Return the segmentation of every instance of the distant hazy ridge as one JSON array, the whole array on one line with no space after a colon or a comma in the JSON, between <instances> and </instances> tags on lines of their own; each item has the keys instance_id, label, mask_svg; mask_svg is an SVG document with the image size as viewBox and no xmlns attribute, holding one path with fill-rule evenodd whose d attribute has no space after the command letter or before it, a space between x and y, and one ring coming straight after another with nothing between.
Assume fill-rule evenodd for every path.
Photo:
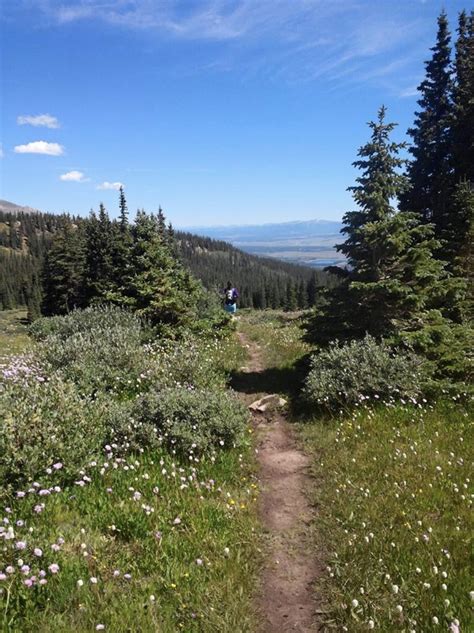
<instances>
[{"instance_id":1,"label":"distant hazy ridge","mask_svg":"<svg viewBox=\"0 0 474 633\"><path fill-rule=\"evenodd\" d=\"M193 227L188 227L184 229L195 234L229 242L235 246L249 253L272 257L287 261L319 267L343 262L344 258L335 250L334 245L342 241L340 231L342 226L341 222L321 220L312 220L281 223L273 223L260 225Z\"/></svg>"}]
</instances>

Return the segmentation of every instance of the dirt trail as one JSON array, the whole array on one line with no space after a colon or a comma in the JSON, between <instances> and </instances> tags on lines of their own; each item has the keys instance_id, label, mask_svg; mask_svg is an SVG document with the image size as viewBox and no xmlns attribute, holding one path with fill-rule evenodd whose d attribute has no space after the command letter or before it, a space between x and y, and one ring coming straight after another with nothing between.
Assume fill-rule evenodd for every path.
<instances>
[{"instance_id":1,"label":"dirt trail","mask_svg":"<svg viewBox=\"0 0 474 633\"><path fill-rule=\"evenodd\" d=\"M259 476L262 488L260 499L260 516L268 537L265 562L261 577L261 587L257 606L261 621L261 633L311 632L320 630L317 623L315 599L313 586L317 573L317 563L313 547L307 534L307 528L313 514L304 492L308 482L308 472L309 461L304 453L297 448L291 427L281 413L273 412L269 414L253 413L254 421L258 429L258 446ZM247 365L242 371L248 373L259 373L265 370L259 346L248 340L243 333L238 333L240 341L249 351L250 359Z\"/></svg>"}]
</instances>

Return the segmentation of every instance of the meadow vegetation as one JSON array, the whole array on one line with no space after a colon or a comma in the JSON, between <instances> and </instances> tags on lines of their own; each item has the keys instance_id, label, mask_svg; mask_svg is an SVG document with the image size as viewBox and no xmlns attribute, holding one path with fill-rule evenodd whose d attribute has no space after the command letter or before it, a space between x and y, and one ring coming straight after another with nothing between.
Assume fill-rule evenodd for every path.
<instances>
[{"instance_id":1,"label":"meadow vegetation","mask_svg":"<svg viewBox=\"0 0 474 633\"><path fill-rule=\"evenodd\" d=\"M152 337L152 329L137 316L109 305L35 322L31 329L33 341L29 353L11 356L1 367L0 416L3 421L0 436L3 517L0 533L3 542L0 570L0 597L3 628L14 631L156 630L161 631L252 630L252 614L249 603L257 563L255 509L257 495L247 411L225 387L227 370L243 352L228 333L196 337L191 332L177 340Z\"/></svg>"}]
</instances>

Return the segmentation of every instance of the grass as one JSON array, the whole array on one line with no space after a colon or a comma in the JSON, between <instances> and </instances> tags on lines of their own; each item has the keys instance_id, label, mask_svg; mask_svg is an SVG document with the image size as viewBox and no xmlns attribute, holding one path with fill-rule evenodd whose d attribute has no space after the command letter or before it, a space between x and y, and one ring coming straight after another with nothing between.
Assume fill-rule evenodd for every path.
<instances>
[{"instance_id":1,"label":"grass","mask_svg":"<svg viewBox=\"0 0 474 633\"><path fill-rule=\"evenodd\" d=\"M20 309L14 309L16 310L0 311L0 360L9 355L21 353L28 347L29 339L27 332L26 310Z\"/></svg>"},{"instance_id":2,"label":"grass","mask_svg":"<svg viewBox=\"0 0 474 633\"><path fill-rule=\"evenodd\" d=\"M325 423L320 420L302 427L301 433L307 452L313 456L313 471L316 484L310 495L318 510L315 528L315 546L327 550L327 568L318 590L327 598L327 628L355 632L374 628L381 631L416 631L459 630L472 630L472 537L474 525L472 520L473 478L472 465L473 445L472 428L467 411L461 405L444 403L431 410L401 405L395 408L362 409L343 419Z\"/></svg>"},{"instance_id":3,"label":"grass","mask_svg":"<svg viewBox=\"0 0 474 633\"><path fill-rule=\"evenodd\" d=\"M240 317L239 329L251 340L259 344L262 350L265 367L290 367L310 350L309 346L302 341L302 318L300 313L290 313L274 310L256 311L244 310L239 313Z\"/></svg>"},{"instance_id":4,"label":"grass","mask_svg":"<svg viewBox=\"0 0 474 633\"><path fill-rule=\"evenodd\" d=\"M316 510L316 519L311 527L315 551L327 561L315 589L318 605L324 613L326 630L356 633L373 629L386 632L474 631L472 612L474 586L472 582L473 557L472 536L474 532L472 505L474 496L472 410L458 402L446 401L435 406L401 403L395 407L361 407L337 419L316 418L307 410L300 410L295 426L304 448L312 460L313 483L308 493ZM265 371L269 379L285 372L287 383L298 384L298 356L309 352L300 339L299 318L266 312L244 316L241 328L254 341L262 344L266 362L274 365ZM288 391L294 402L299 400L297 390Z\"/></svg>"},{"instance_id":5,"label":"grass","mask_svg":"<svg viewBox=\"0 0 474 633\"><path fill-rule=\"evenodd\" d=\"M309 348L307 344L302 341L302 321L300 313L288 313L281 311L256 311L244 310L239 313L239 329L250 341L259 344L263 367L263 371L253 372L234 371L231 377L231 386L240 392L257 395L263 393L278 393L292 400L292 405L296 404L296 397L300 383L307 370L306 365Z\"/></svg>"},{"instance_id":6,"label":"grass","mask_svg":"<svg viewBox=\"0 0 474 633\"><path fill-rule=\"evenodd\" d=\"M257 498L251 451L247 449L241 453L221 451L215 458L181 464L164 452L130 457L124 461L106 453L102 462L89 466L74 488L40 497L37 492L15 500L7 516L10 525L15 526L15 542L26 542L25 549L8 551L1 567L4 571L9 564L15 569L2 584L3 590L0 600L4 631L90 631L101 625L111 631L247 631L255 630L250 600L258 559L255 550L255 502ZM28 588L23 582L33 575L40 579L42 569L47 583ZM52 563L59 565L59 573L50 573ZM23 574L18 572L23 564L32 568ZM33 509L41 503L45 506L39 514ZM35 548L41 549L41 557L34 554Z\"/></svg>"},{"instance_id":7,"label":"grass","mask_svg":"<svg viewBox=\"0 0 474 633\"><path fill-rule=\"evenodd\" d=\"M193 451L180 459L163 449L124 454L114 445L105 447L101 458L84 465L76 480L63 488L60 484L67 465L45 463L40 473L9 498L0 517L0 630L12 632L87 632L97 630L171 633L255 631L256 625L252 602L259 561L259 534L256 516L258 492L251 438L251 428L246 430L247 438L239 448L219 448L205 457L198 458ZM227 372L246 357L238 342L224 340L211 343L202 342L202 354L208 354L205 360ZM18 351L17 341L10 341L8 349ZM216 377L215 389L222 389L223 382ZM11 338L17 337L16 330L10 329Z\"/></svg>"}]
</instances>

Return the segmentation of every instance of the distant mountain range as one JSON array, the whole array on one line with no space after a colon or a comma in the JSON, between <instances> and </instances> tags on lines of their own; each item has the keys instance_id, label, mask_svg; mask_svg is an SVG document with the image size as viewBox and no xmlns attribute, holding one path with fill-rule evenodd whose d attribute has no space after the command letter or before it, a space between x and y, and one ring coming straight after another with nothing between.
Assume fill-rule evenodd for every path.
<instances>
[{"instance_id":1,"label":"distant mountain range","mask_svg":"<svg viewBox=\"0 0 474 633\"><path fill-rule=\"evenodd\" d=\"M227 242L247 253L273 258L291 263L295 263L317 268L344 263L344 257L334 249L334 245L344 240L340 233L343 224L339 221L321 220L309 220L252 225L205 226L180 227L180 230L201 236ZM0 200L0 211L8 213L15 213L19 212L32 213L39 212L35 209L19 205L5 200Z\"/></svg>"},{"instance_id":2,"label":"distant mountain range","mask_svg":"<svg viewBox=\"0 0 474 633\"><path fill-rule=\"evenodd\" d=\"M4 200L0 200L0 211L8 213L15 213L19 212L30 213L37 212L37 210L27 206L23 206Z\"/></svg>"},{"instance_id":3,"label":"distant mountain range","mask_svg":"<svg viewBox=\"0 0 474 633\"><path fill-rule=\"evenodd\" d=\"M228 242L246 252L259 255L276 258L285 261L308 265L314 267L321 267L334 264L340 264L344 262L344 257L334 249L334 245L343 241L340 231L343 223L337 221L321 220L310 220L256 225L207 226L199 226L187 227L183 230L199 235Z\"/></svg>"}]
</instances>

